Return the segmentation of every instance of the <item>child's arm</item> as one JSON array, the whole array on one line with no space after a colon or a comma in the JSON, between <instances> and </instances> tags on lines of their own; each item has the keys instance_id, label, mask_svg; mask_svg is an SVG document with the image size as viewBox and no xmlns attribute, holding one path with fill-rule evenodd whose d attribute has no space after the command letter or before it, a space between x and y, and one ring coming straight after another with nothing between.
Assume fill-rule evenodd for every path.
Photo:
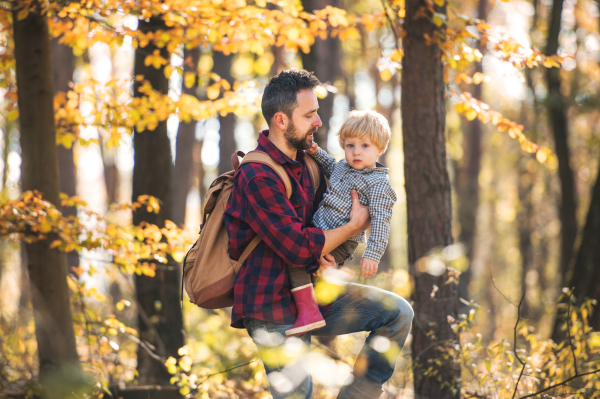
<instances>
[{"instance_id":1,"label":"child's arm","mask_svg":"<svg viewBox=\"0 0 600 399\"><path fill-rule=\"evenodd\" d=\"M308 150L306 152L311 155L318 163L322 168L326 178L330 179L333 172L336 161L334 157L330 156L327 152L318 147L317 143L313 143L312 147Z\"/></svg>"},{"instance_id":2,"label":"child's arm","mask_svg":"<svg viewBox=\"0 0 600 399\"><path fill-rule=\"evenodd\" d=\"M397 196L388 179L380 179L368 188L369 210L371 218L371 231L363 257L370 260L378 263L383 255L388 243L390 230L390 224L393 210L393 206L397 200ZM365 266L370 266L366 263L371 263L365 261ZM376 271L377 265L375 265L375 269L371 274ZM361 260L361 267L363 263Z\"/></svg>"}]
</instances>

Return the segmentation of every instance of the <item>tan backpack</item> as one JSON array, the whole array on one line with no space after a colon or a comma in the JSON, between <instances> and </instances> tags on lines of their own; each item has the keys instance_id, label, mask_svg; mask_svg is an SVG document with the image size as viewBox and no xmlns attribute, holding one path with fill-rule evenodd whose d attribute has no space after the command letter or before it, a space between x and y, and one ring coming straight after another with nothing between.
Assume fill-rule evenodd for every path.
<instances>
[{"instance_id":1,"label":"tan backpack","mask_svg":"<svg viewBox=\"0 0 600 399\"><path fill-rule=\"evenodd\" d=\"M267 153L259 151L252 151L245 155L240 150L232 155L231 159L235 169L225 173L213 181L206 195L206 202L203 213L203 217L198 240L188 252L184 260L181 299L183 304L183 288L184 286L191 302L202 308L213 309L228 307L233 305L233 290L235 277L247 257L261 240L258 235L251 241L237 261L229 257L229 239L224 220L224 214L232 189L234 176L242 163L256 163L266 165L273 169L284 183L288 200L292 193L290 178L282 165L273 160ZM316 161L306 153L305 161L313 183L315 194L320 184L320 175ZM241 164L237 156L243 157Z\"/></svg>"}]
</instances>

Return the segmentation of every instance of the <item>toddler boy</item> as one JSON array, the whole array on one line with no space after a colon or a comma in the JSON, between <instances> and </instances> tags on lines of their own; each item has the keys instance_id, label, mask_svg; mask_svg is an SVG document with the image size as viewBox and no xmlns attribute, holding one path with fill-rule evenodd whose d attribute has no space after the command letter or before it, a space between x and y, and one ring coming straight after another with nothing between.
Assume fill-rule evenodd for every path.
<instances>
[{"instance_id":1,"label":"toddler boy","mask_svg":"<svg viewBox=\"0 0 600 399\"><path fill-rule=\"evenodd\" d=\"M374 275L388 243L393 204L398 200L396 194L391 186L388 175L389 169L375 161L386 151L390 139L391 131L387 121L379 112L369 111L351 111L340 129L339 136L340 144L345 152L345 158L338 162L315 144L308 151L321 166L330 183L318 210L313 217L313 225L327 231L348 223L352 206L351 190L356 190L361 204L368 207L371 219L371 233L367 242L365 232L349 239L330 253L338 265L352 258L358 243L368 242L360 264L361 274L366 277ZM306 288L312 288L310 276L303 268L289 267L288 273L298 312L296 323L285 332L287 336L299 335L325 326L325 322L319 312L314 295L301 295L300 291L307 292Z\"/></svg>"}]
</instances>

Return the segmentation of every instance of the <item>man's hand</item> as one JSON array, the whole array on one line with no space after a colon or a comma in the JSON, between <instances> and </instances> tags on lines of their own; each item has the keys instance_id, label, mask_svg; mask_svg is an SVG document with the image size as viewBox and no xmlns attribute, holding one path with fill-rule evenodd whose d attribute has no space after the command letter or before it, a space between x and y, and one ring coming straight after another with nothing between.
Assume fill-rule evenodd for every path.
<instances>
[{"instance_id":1,"label":"man's hand","mask_svg":"<svg viewBox=\"0 0 600 399\"><path fill-rule=\"evenodd\" d=\"M335 267L337 266L334 258L331 254L322 255L319 261L320 267L317 271L313 273L313 275L318 277L322 276L324 270L330 267Z\"/></svg>"},{"instance_id":2,"label":"man's hand","mask_svg":"<svg viewBox=\"0 0 600 399\"><path fill-rule=\"evenodd\" d=\"M315 143L313 143L310 149L306 150L307 153L311 155L313 155L317 153L318 149L318 145L315 141Z\"/></svg>"},{"instance_id":3,"label":"man's hand","mask_svg":"<svg viewBox=\"0 0 600 399\"><path fill-rule=\"evenodd\" d=\"M376 273L378 268L378 262L375 261L371 259L366 258L362 258L359 266L361 270L361 275L365 277L370 277Z\"/></svg>"},{"instance_id":4,"label":"man's hand","mask_svg":"<svg viewBox=\"0 0 600 399\"><path fill-rule=\"evenodd\" d=\"M370 219L369 210L368 206L364 206L360 204L358 194L355 189L351 191L352 204L352 208L350 214L350 219L349 224L351 224L354 229L356 233L352 235L355 236L361 233L367 229L370 225Z\"/></svg>"}]
</instances>

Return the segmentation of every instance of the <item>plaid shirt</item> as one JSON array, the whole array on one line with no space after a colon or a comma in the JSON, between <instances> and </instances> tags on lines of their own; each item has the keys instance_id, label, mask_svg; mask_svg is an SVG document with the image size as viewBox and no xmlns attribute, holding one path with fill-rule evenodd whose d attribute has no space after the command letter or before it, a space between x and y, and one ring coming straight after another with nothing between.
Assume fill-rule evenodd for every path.
<instances>
[{"instance_id":1,"label":"plaid shirt","mask_svg":"<svg viewBox=\"0 0 600 399\"><path fill-rule=\"evenodd\" d=\"M243 319L249 317L279 324L294 324L297 314L296 306L292 298L286 267L304 267L308 274L316 271L325 240L322 229L308 226L326 190L326 184L322 174L320 188L314 196L312 182L304 161L305 152L299 151L294 161L278 149L268 138L268 130L259 134L257 150L265 152L282 165L287 172L292 184L292 195L288 201L284 183L270 167L259 164L243 164L235 175L233 188L225 211L224 218L230 241L229 249L232 259L238 259L257 233L262 239L240 268L234 284L234 302L231 327L243 328Z\"/></svg>"},{"instance_id":2,"label":"plaid shirt","mask_svg":"<svg viewBox=\"0 0 600 399\"><path fill-rule=\"evenodd\" d=\"M352 206L351 190L356 189L361 204L369 207L369 212L371 219L371 232L368 241L366 241L364 232L357 236L350 238L352 242L368 242L363 257L379 262L384 253L388 243L393 206L397 200L397 196L390 183L388 175L389 169L378 163L373 167L369 167L359 170L352 168L344 158L338 162L323 150L319 148L314 158L322 167L326 177L330 178L330 185L318 210L313 219L314 226L327 230L333 229L348 223Z\"/></svg>"}]
</instances>

